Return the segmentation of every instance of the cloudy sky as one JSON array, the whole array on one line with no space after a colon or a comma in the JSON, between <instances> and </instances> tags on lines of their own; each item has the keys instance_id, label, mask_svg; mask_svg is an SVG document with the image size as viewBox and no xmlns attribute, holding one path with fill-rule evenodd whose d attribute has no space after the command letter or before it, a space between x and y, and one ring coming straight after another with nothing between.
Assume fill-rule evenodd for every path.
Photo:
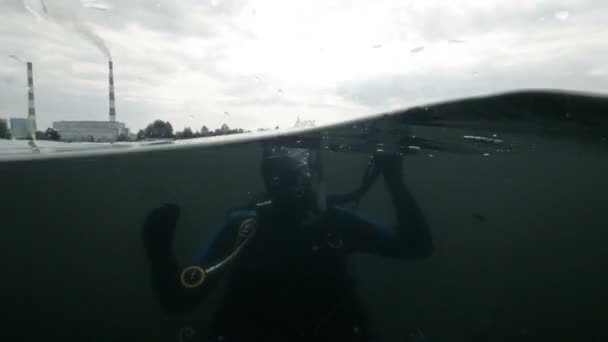
<instances>
[{"instance_id":1,"label":"cloudy sky","mask_svg":"<svg viewBox=\"0 0 608 342\"><path fill-rule=\"evenodd\" d=\"M608 2L601 0L484 0L307 1L185 0L176 1L44 0L0 0L0 117L26 117L27 109L25 61L33 61L38 126L45 129L55 120L106 120L108 116L107 73L108 52L114 61L118 119L136 131L155 119L169 120L177 130L187 126L198 129L204 124L214 129L224 123L232 127L252 128L292 125L297 117L326 123L424 103L523 88L546 88L608 93Z\"/></svg>"}]
</instances>

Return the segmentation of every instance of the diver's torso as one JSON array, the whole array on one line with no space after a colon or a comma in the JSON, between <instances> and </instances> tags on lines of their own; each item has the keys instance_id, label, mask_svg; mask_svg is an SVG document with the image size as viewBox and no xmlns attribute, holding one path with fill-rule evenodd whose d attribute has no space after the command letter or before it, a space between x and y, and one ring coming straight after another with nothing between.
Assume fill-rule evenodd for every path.
<instances>
[{"instance_id":1,"label":"diver's torso","mask_svg":"<svg viewBox=\"0 0 608 342\"><path fill-rule=\"evenodd\" d=\"M260 221L260 227L232 269L223 302L216 316L216 328L227 330L222 333L229 337L229 331L236 332L231 328L243 329L262 334L268 333L267 329L274 329L277 334L293 338L327 335L327 329L348 330L347 335L355 329L358 333L361 318L355 295L353 282L347 271L348 253L340 234L340 227L331 227L327 221L322 218L310 225L293 227L286 226L271 217ZM344 332L333 331L334 338L343 337Z\"/></svg>"}]
</instances>

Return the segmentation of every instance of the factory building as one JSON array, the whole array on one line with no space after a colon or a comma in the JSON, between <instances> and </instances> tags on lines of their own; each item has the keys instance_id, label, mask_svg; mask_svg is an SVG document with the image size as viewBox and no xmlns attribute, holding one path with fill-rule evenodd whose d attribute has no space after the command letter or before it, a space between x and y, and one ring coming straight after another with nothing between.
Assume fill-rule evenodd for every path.
<instances>
[{"instance_id":1,"label":"factory building","mask_svg":"<svg viewBox=\"0 0 608 342\"><path fill-rule=\"evenodd\" d=\"M10 118L10 128L11 134L14 139L24 139L32 135L32 128L29 120L25 118Z\"/></svg>"},{"instance_id":2,"label":"factory building","mask_svg":"<svg viewBox=\"0 0 608 342\"><path fill-rule=\"evenodd\" d=\"M53 122L53 127L60 135L62 141L94 141L103 142L116 141L120 135L129 136L129 130L126 128L124 123L119 122L97 121L59 121L57 122Z\"/></svg>"}]
</instances>

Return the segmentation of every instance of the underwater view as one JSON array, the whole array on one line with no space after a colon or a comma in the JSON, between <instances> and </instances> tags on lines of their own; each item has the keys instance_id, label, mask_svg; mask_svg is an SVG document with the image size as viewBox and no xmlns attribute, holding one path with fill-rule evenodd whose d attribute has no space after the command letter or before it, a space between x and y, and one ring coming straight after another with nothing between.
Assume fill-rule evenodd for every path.
<instances>
[{"instance_id":1,"label":"underwater view","mask_svg":"<svg viewBox=\"0 0 608 342\"><path fill-rule=\"evenodd\" d=\"M200 139L192 143L169 142L80 153L64 152L7 155L0 165L4 184L3 217L4 303L12 312L5 319L7 340L154 341L276 340L405 341L509 341L602 339L606 303L604 288L608 214L605 209L608 161L606 134L608 101L602 97L571 93L524 92L454 101L401 111L345 124L212 144Z\"/></svg>"}]
</instances>

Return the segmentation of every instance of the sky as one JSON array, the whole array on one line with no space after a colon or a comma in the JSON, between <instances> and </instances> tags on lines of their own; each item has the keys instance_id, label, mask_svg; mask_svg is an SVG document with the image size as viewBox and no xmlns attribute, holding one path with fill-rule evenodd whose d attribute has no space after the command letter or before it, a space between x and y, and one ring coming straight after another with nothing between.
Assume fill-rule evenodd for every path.
<instances>
[{"instance_id":1,"label":"sky","mask_svg":"<svg viewBox=\"0 0 608 342\"><path fill-rule=\"evenodd\" d=\"M135 132L156 119L169 120L178 131L188 126L198 131L204 124L213 130L225 123L234 128L284 127L293 125L298 117L324 124L414 106L478 95L521 89L544 88L608 93L608 2L601 0L484 0L291 1L203 0L157 1L64 0L0 0L0 118L27 117L27 85L25 61L33 62L38 127L43 129L60 120L108 120L108 59L114 60L117 118Z\"/></svg>"}]
</instances>

